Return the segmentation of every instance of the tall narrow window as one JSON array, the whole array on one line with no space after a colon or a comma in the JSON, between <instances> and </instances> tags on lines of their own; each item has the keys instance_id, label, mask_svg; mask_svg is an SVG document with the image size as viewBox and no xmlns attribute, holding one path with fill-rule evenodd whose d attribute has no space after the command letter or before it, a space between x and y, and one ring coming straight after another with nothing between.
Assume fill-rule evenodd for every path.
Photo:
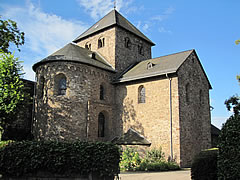
<instances>
[{"instance_id":1,"label":"tall narrow window","mask_svg":"<svg viewBox=\"0 0 240 180\"><path fill-rule=\"evenodd\" d=\"M104 47L105 45L105 38L101 37L103 38L99 38L98 41L98 48Z\"/></svg>"},{"instance_id":2,"label":"tall narrow window","mask_svg":"<svg viewBox=\"0 0 240 180\"><path fill-rule=\"evenodd\" d=\"M102 85L100 85L100 100L104 100L104 86Z\"/></svg>"},{"instance_id":3,"label":"tall narrow window","mask_svg":"<svg viewBox=\"0 0 240 180\"><path fill-rule=\"evenodd\" d=\"M105 129L105 117L103 113L101 111L98 116L98 137L104 137L105 135L105 131L104 133Z\"/></svg>"},{"instance_id":4,"label":"tall narrow window","mask_svg":"<svg viewBox=\"0 0 240 180\"><path fill-rule=\"evenodd\" d=\"M143 45L141 44L142 45L138 45L138 52L139 54L144 55L143 49Z\"/></svg>"},{"instance_id":5,"label":"tall narrow window","mask_svg":"<svg viewBox=\"0 0 240 180\"><path fill-rule=\"evenodd\" d=\"M58 95L66 95L67 85L67 80L65 75L63 74L58 74L55 78L55 94Z\"/></svg>"},{"instance_id":6,"label":"tall narrow window","mask_svg":"<svg viewBox=\"0 0 240 180\"><path fill-rule=\"evenodd\" d=\"M141 85L140 87L139 85L138 92L138 103L145 103L145 89L143 85Z\"/></svg>"},{"instance_id":7,"label":"tall narrow window","mask_svg":"<svg viewBox=\"0 0 240 180\"><path fill-rule=\"evenodd\" d=\"M131 49L131 42L129 38L127 36L125 39L125 47L129 49Z\"/></svg>"},{"instance_id":8,"label":"tall narrow window","mask_svg":"<svg viewBox=\"0 0 240 180\"><path fill-rule=\"evenodd\" d=\"M187 83L185 88L186 90L186 102L189 103L190 101L190 97L189 99L190 94L189 96L190 91L190 87L189 83Z\"/></svg>"}]
</instances>

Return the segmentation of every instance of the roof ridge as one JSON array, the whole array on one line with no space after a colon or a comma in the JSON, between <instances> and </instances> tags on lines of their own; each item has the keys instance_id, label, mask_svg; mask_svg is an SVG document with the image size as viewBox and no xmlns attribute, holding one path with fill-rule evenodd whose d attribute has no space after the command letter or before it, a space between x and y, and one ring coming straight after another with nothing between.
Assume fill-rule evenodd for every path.
<instances>
[{"instance_id":1,"label":"roof ridge","mask_svg":"<svg viewBox=\"0 0 240 180\"><path fill-rule=\"evenodd\" d=\"M82 33L76 38L72 41L75 42L81 37L81 36L87 32L92 28L97 25L100 21L110 14L112 11L117 11L115 10L116 9L112 10L104 16L101 18L86 30Z\"/></svg>"},{"instance_id":2,"label":"roof ridge","mask_svg":"<svg viewBox=\"0 0 240 180\"><path fill-rule=\"evenodd\" d=\"M189 49L191 50L187 50L174 53L170 54L157 57L151 59L147 59L140 62L146 61L158 59L164 57L175 55L183 53L189 51L195 51L195 49Z\"/></svg>"}]
</instances>

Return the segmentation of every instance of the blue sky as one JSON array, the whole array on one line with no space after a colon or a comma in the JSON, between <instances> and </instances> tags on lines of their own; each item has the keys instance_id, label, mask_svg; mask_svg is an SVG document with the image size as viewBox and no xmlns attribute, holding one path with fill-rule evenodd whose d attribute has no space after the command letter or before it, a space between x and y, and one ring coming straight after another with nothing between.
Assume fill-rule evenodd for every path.
<instances>
[{"instance_id":1,"label":"blue sky","mask_svg":"<svg viewBox=\"0 0 240 180\"><path fill-rule=\"evenodd\" d=\"M203 0L199 1L185 0L170 0L166 1L160 0L117 0L117 10L144 33L149 38L157 45L152 50L153 57L157 57L190 49L195 49L211 83L213 88L210 92L210 96L211 106L215 107L212 113L212 123L219 128L231 114L225 108L224 101L231 96L239 93L240 87L236 79L236 75L240 73L239 69L240 65L239 57L240 53L240 45L235 45L234 41L240 38L240 26L239 21L240 13L239 9L240 5L240 0ZM25 78L34 80L34 74L31 69L33 64L70 42L97 21L113 9L113 0L0 0L0 14L5 19L9 18L16 21L20 29L25 32L25 45L21 47L21 52L15 52L15 55L24 61Z\"/></svg>"}]
</instances>

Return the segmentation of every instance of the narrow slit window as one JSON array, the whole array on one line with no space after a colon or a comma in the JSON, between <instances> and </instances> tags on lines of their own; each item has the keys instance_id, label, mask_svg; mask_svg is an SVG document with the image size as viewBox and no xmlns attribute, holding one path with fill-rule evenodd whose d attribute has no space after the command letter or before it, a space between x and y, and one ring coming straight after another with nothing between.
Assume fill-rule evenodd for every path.
<instances>
[{"instance_id":1,"label":"narrow slit window","mask_svg":"<svg viewBox=\"0 0 240 180\"><path fill-rule=\"evenodd\" d=\"M98 116L98 137L104 137L105 135L105 117L103 113L101 111Z\"/></svg>"},{"instance_id":2,"label":"narrow slit window","mask_svg":"<svg viewBox=\"0 0 240 180\"><path fill-rule=\"evenodd\" d=\"M102 85L100 85L100 100L104 100L104 86Z\"/></svg>"}]
</instances>

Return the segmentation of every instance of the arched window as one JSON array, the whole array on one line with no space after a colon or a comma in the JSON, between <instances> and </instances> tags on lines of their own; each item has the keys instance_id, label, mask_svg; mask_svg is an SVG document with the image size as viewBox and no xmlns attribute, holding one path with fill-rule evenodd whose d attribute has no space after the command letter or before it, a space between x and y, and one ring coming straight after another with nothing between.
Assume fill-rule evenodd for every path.
<instances>
[{"instance_id":1,"label":"arched window","mask_svg":"<svg viewBox=\"0 0 240 180\"><path fill-rule=\"evenodd\" d=\"M139 54L144 55L143 49L143 45L141 44L142 45L138 45L138 52Z\"/></svg>"},{"instance_id":2,"label":"arched window","mask_svg":"<svg viewBox=\"0 0 240 180\"><path fill-rule=\"evenodd\" d=\"M129 49L131 49L131 42L129 38L127 36L125 39L125 47Z\"/></svg>"},{"instance_id":3,"label":"arched window","mask_svg":"<svg viewBox=\"0 0 240 180\"><path fill-rule=\"evenodd\" d=\"M58 95L66 95L67 85L67 80L65 75L63 74L58 74L55 78L55 94Z\"/></svg>"},{"instance_id":4,"label":"arched window","mask_svg":"<svg viewBox=\"0 0 240 180\"><path fill-rule=\"evenodd\" d=\"M98 137L104 137L105 135L105 117L103 113L101 111L98 116Z\"/></svg>"},{"instance_id":5,"label":"arched window","mask_svg":"<svg viewBox=\"0 0 240 180\"><path fill-rule=\"evenodd\" d=\"M91 50L91 44L90 43L86 43L85 46L86 49Z\"/></svg>"},{"instance_id":6,"label":"arched window","mask_svg":"<svg viewBox=\"0 0 240 180\"><path fill-rule=\"evenodd\" d=\"M98 48L100 48L105 46L105 38L102 37L98 39Z\"/></svg>"},{"instance_id":7,"label":"arched window","mask_svg":"<svg viewBox=\"0 0 240 180\"><path fill-rule=\"evenodd\" d=\"M138 92L138 103L145 103L145 89L143 85L141 85L140 87L139 85Z\"/></svg>"},{"instance_id":8,"label":"arched window","mask_svg":"<svg viewBox=\"0 0 240 180\"><path fill-rule=\"evenodd\" d=\"M45 83L44 85L45 81L45 80L43 76L41 76L39 80L39 98L42 98L44 95L44 89Z\"/></svg>"},{"instance_id":9,"label":"arched window","mask_svg":"<svg viewBox=\"0 0 240 180\"><path fill-rule=\"evenodd\" d=\"M104 87L103 85L100 85L100 100L104 100L104 97L105 93L104 90L105 92Z\"/></svg>"},{"instance_id":10,"label":"arched window","mask_svg":"<svg viewBox=\"0 0 240 180\"><path fill-rule=\"evenodd\" d=\"M186 90L186 102L189 103L190 101L190 97L189 99L190 94L189 96L190 91L190 87L189 83L187 83L185 88Z\"/></svg>"}]
</instances>

